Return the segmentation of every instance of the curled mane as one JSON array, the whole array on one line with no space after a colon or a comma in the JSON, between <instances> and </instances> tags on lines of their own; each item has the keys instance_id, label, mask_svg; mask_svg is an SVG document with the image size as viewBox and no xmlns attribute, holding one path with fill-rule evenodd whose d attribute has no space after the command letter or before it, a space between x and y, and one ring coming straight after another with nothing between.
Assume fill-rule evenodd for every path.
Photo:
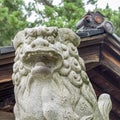
<instances>
[{"instance_id":1,"label":"curled mane","mask_svg":"<svg viewBox=\"0 0 120 120\"><path fill-rule=\"evenodd\" d=\"M97 99L95 93L87 75L85 71L85 67L83 59L79 55L77 48L80 43L80 38L71 30L66 28L48 27L43 27L45 28L39 27L41 28L28 28L18 33L13 41L14 48L16 49L14 62L13 69L13 73L12 77L14 86L16 105L15 103L14 111L16 120L30 120L28 119L36 120L40 119L41 120L54 120L52 119L61 120L67 119L72 120L84 120L88 119L99 120L105 120L101 114L101 113L105 115L104 111L100 113L104 107L104 106L99 109ZM103 97L110 101L108 96L104 96L99 99L103 101Z\"/></svg>"}]
</instances>

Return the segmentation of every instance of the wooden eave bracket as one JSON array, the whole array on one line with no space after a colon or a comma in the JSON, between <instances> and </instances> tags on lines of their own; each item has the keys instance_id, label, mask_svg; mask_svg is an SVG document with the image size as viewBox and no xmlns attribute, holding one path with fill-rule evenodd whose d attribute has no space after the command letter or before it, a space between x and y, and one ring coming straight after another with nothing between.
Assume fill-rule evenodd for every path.
<instances>
[{"instance_id":1,"label":"wooden eave bracket","mask_svg":"<svg viewBox=\"0 0 120 120\"><path fill-rule=\"evenodd\" d=\"M120 76L120 41L109 35L107 35L102 46L101 47L101 54L100 63L111 70L112 71L119 76Z\"/></svg>"},{"instance_id":2,"label":"wooden eave bracket","mask_svg":"<svg viewBox=\"0 0 120 120\"><path fill-rule=\"evenodd\" d=\"M113 35L105 34L100 34L102 35L93 36L85 38L83 38L81 39L81 43L79 47L78 48L79 53L80 55L85 61L86 66L88 70L89 70L99 65L102 65L106 67L112 71L116 74L120 76L120 40Z\"/></svg>"}]
</instances>

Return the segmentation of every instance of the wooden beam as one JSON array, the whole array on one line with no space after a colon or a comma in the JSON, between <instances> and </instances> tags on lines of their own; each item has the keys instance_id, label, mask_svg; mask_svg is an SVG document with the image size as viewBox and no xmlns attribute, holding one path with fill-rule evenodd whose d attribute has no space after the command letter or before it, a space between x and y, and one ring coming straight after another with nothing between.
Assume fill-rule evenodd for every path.
<instances>
[{"instance_id":1,"label":"wooden beam","mask_svg":"<svg viewBox=\"0 0 120 120\"><path fill-rule=\"evenodd\" d=\"M0 120L15 120L14 114L13 113L0 111Z\"/></svg>"},{"instance_id":2,"label":"wooden beam","mask_svg":"<svg viewBox=\"0 0 120 120\"><path fill-rule=\"evenodd\" d=\"M119 114L118 116L119 112L118 108L119 110L118 105L120 103L116 102L111 96L112 100L112 109L110 113L110 120L116 120L120 119L120 115ZM92 81L94 80L91 80L92 84L97 96L97 98L103 93L105 92L97 85Z\"/></svg>"},{"instance_id":3,"label":"wooden beam","mask_svg":"<svg viewBox=\"0 0 120 120\"><path fill-rule=\"evenodd\" d=\"M5 69L3 67L3 71L1 68L0 73L0 83L2 83L6 82L11 81L11 77L13 72L12 69L13 68L9 68Z\"/></svg>"},{"instance_id":4,"label":"wooden beam","mask_svg":"<svg viewBox=\"0 0 120 120\"><path fill-rule=\"evenodd\" d=\"M106 36L106 34L99 34L101 35L92 36L84 38L81 38L81 42L78 48L78 49L82 47L93 45L99 44L103 43L104 39Z\"/></svg>"},{"instance_id":5,"label":"wooden beam","mask_svg":"<svg viewBox=\"0 0 120 120\"><path fill-rule=\"evenodd\" d=\"M102 56L101 63L102 64L111 70L116 74L119 76L120 76L120 57L117 59L115 59L115 57L107 51L103 51L101 52Z\"/></svg>"},{"instance_id":6,"label":"wooden beam","mask_svg":"<svg viewBox=\"0 0 120 120\"><path fill-rule=\"evenodd\" d=\"M12 53L2 54L0 54L0 60L3 59L8 58L8 59L12 57L13 59L15 57L15 53L13 51Z\"/></svg>"},{"instance_id":7,"label":"wooden beam","mask_svg":"<svg viewBox=\"0 0 120 120\"><path fill-rule=\"evenodd\" d=\"M112 109L114 112L114 114L115 112L120 119L120 108L119 110L120 106L120 98L119 100L120 96L120 90L114 86L102 76L100 74L93 70L92 70L88 72L88 75L92 83L93 85L94 83L94 87L97 92L97 94L103 93L107 93L111 95L112 102L113 106Z\"/></svg>"},{"instance_id":8,"label":"wooden beam","mask_svg":"<svg viewBox=\"0 0 120 120\"><path fill-rule=\"evenodd\" d=\"M102 76L98 73L96 71L92 70L93 71L89 71L90 79L91 77L93 81L91 82L93 82L99 86L100 86L101 89L105 92L112 95L112 97L114 97L119 103L120 101L120 89L119 89L115 86L112 84Z\"/></svg>"},{"instance_id":9,"label":"wooden beam","mask_svg":"<svg viewBox=\"0 0 120 120\"><path fill-rule=\"evenodd\" d=\"M106 37L106 41L105 39L104 43L110 46L114 46L115 48L116 49L120 51L120 38L117 37L117 38L113 35L107 35ZM118 39L119 39L119 40L118 41Z\"/></svg>"},{"instance_id":10,"label":"wooden beam","mask_svg":"<svg viewBox=\"0 0 120 120\"><path fill-rule=\"evenodd\" d=\"M93 62L91 63L85 63L86 69L88 71L99 66L100 64L100 62Z\"/></svg>"},{"instance_id":11,"label":"wooden beam","mask_svg":"<svg viewBox=\"0 0 120 120\"><path fill-rule=\"evenodd\" d=\"M120 76L117 75L112 71L106 67L101 65L95 68L93 69L101 75L104 76L105 79L109 81L109 82L115 86L120 89Z\"/></svg>"},{"instance_id":12,"label":"wooden beam","mask_svg":"<svg viewBox=\"0 0 120 120\"><path fill-rule=\"evenodd\" d=\"M100 56L99 58L100 54L100 46L98 45L95 45L91 46L83 47L79 49L78 50L80 57L82 57L84 60L86 64L91 63L95 63L98 62L96 63L100 62L100 58L99 60Z\"/></svg>"},{"instance_id":13,"label":"wooden beam","mask_svg":"<svg viewBox=\"0 0 120 120\"><path fill-rule=\"evenodd\" d=\"M9 64L14 62L14 58L12 57L8 58L2 59L0 61L0 65L2 65Z\"/></svg>"}]
</instances>

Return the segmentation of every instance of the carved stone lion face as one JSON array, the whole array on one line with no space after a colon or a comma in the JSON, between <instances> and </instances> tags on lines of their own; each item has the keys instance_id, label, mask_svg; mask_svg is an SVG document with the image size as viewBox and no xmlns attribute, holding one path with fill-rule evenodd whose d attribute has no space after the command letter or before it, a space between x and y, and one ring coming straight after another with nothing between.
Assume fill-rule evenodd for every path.
<instances>
[{"instance_id":1,"label":"carved stone lion face","mask_svg":"<svg viewBox=\"0 0 120 120\"><path fill-rule=\"evenodd\" d=\"M50 27L48 28L29 28L22 31L17 34L13 42L14 46L16 50L15 65L14 63L13 70L14 72L12 78L13 78L13 82L15 86L15 90L16 102L15 111L18 111L17 114L22 112L22 115L24 110L30 112L36 113L36 115L37 115L36 111L40 113L41 113L39 117L41 117L43 113L42 114L42 109L38 108L39 109L34 108L35 104L37 103L40 108L42 106L41 97L42 91L44 87L45 86L52 81L55 82L56 86L62 90L61 86L65 86L62 79L67 77L67 81L68 83L68 78L70 82L78 87L82 84L82 79L78 75L84 65L78 55L77 48L75 48L79 45L80 41L80 38L73 32L70 29L64 28L59 29L55 27ZM21 106L20 110L19 109L18 104L22 105ZM68 94L67 92L67 97L68 97L70 93ZM33 98L37 99L36 102ZM29 103L29 105L27 104L25 103ZM68 91L69 92L73 90Z\"/></svg>"},{"instance_id":2,"label":"carved stone lion face","mask_svg":"<svg viewBox=\"0 0 120 120\"><path fill-rule=\"evenodd\" d=\"M84 62L79 56L77 49L77 47L80 43L80 39L74 32L69 29L65 28L61 28L59 29L55 27L42 27L40 28L28 28L18 33L13 41L14 48L16 49L13 69L13 73L12 77L14 85L15 98L16 102L14 109L15 116L16 120L67 120L65 119L74 120L81 120L85 119L84 116L89 116L85 118L93 119L93 115L100 112L92 106L97 106L96 96L87 76L85 72ZM102 120L100 116L100 120Z\"/></svg>"}]
</instances>

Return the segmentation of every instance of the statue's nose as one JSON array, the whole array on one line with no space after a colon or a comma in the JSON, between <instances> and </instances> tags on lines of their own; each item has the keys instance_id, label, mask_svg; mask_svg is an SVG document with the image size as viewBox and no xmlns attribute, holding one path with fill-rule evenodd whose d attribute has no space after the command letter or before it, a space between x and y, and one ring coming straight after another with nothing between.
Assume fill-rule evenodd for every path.
<instances>
[{"instance_id":1,"label":"statue's nose","mask_svg":"<svg viewBox=\"0 0 120 120\"><path fill-rule=\"evenodd\" d=\"M49 46L49 42L47 40L40 38L38 38L32 42L31 45L32 48L43 47L48 47Z\"/></svg>"}]
</instances>

